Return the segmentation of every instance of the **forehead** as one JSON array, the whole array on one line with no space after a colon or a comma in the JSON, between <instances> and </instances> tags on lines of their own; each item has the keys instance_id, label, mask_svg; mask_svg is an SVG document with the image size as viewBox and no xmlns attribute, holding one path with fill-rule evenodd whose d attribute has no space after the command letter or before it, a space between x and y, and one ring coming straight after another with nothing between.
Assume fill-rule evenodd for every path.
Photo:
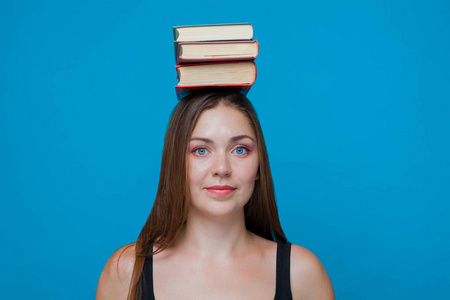
<instances>
[{"instance_id":1,"label":"forehead","mask_svg":"<svg viewBox=\"0 0 450 300\"><path fill-rule=\"evenodd\" d=\"M221 104L216 107L205 111L201 114L195 127L191 135L193 136L211 137L225 135L230 135L232 136L245 134L255 138L255 133L248 117L242 112L234 108Z\"/></svg>"}]
</instances>

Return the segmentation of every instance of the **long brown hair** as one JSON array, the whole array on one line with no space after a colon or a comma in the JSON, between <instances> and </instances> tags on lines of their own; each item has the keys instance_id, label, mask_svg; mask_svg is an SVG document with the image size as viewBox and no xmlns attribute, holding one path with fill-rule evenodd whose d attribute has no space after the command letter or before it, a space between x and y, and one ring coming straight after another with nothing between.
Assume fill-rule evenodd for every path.
<instances>
[{"instance_id":1,"label":"long brown hair","mask_svg":"<svg viewBox=\"0 0 450 300\"><path fill-rule=\"evenodd\" d=\"M190 202L190 195L186 167L186 156L188 144L195 126L201 114L206 110L214 108L221 103L242 112L248 119L254 130L259 154L259 179L255 182L255 186L252 196L244 208L245 214L245 225L248 230L264 238L280 242L286 242L286 238L280 224L275 198L273 182L265 143L260 124L255 111L250 101L239 92L230 90L203 90L191 94L182 99L175 108L171 116L165 139L161 165L159 185L153 207L135 245L136 253L136 258L132 275L128 300L140 299L142 291L139 282L146 256L156 254L171 246L178 234L183 228L189 212ZM155 249L149 249L155 244Z\"/></svg>"}]
</instances>

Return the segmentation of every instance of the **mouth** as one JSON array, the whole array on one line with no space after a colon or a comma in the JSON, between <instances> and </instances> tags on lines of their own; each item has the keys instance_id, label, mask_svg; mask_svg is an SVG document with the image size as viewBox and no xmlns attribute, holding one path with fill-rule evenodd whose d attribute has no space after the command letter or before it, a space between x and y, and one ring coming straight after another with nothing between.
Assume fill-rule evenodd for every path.
<instances>
[{"instance_id":1,"label":"mouth","mask_svg":"<svg viewBox=\"0 0 450 300\"><path fill-rule=\"evenodd\" d=\"M232 193L236 188L230 186L224 185L217 185L215 186L211 186L206 188L207 191L212 194L218 196L226 196Z\"/></svg>"}]
</instances>

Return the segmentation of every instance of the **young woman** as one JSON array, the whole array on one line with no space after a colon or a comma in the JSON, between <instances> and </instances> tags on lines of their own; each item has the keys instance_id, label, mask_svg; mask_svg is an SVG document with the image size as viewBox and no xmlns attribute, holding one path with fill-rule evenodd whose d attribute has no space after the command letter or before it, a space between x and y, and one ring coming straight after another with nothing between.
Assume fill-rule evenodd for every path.
<instances>
[{"instance_id":1,"label":"young woman","mask_svg":"<svg viewBox=\"0 0 450 300\"><path fill-rule=\"evenodd\" d=\"M96 300L116 300L225 299L285 300L290 299L334 299L333 289L327 273L318 259L308 249L288 243L279 222L270 167L262 131L254 109L248 99L240 93L220 90L193 93L180 101L172 114L165 139L159 185L154 205L136 243L125 246L116 251L107 262L99 280Z\"/></svg>"}]
</instances>

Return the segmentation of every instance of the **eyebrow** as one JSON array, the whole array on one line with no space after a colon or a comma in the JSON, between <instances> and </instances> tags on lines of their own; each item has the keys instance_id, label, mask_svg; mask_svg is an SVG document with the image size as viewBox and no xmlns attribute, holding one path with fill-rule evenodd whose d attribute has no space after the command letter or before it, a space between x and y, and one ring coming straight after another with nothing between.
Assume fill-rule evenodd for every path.
<instances>
[{"instance_id":1,"label":"eyebrow","mask_svg":"<svg viewBox=\"0 0 450 300\"><path fill-rule=\"evenodd\" d=\"M251 140L251 141L255 143L255 139L248 135L240 135L238 136L237 136L230 138L228 142L230 143L239 141L240 140L247 138ZM202 141L206 143L213 144L214 144L214 141L210 139L206 138L198 137L193 137L189 140L192 141Z\"/></svg>"}]
</instances>

